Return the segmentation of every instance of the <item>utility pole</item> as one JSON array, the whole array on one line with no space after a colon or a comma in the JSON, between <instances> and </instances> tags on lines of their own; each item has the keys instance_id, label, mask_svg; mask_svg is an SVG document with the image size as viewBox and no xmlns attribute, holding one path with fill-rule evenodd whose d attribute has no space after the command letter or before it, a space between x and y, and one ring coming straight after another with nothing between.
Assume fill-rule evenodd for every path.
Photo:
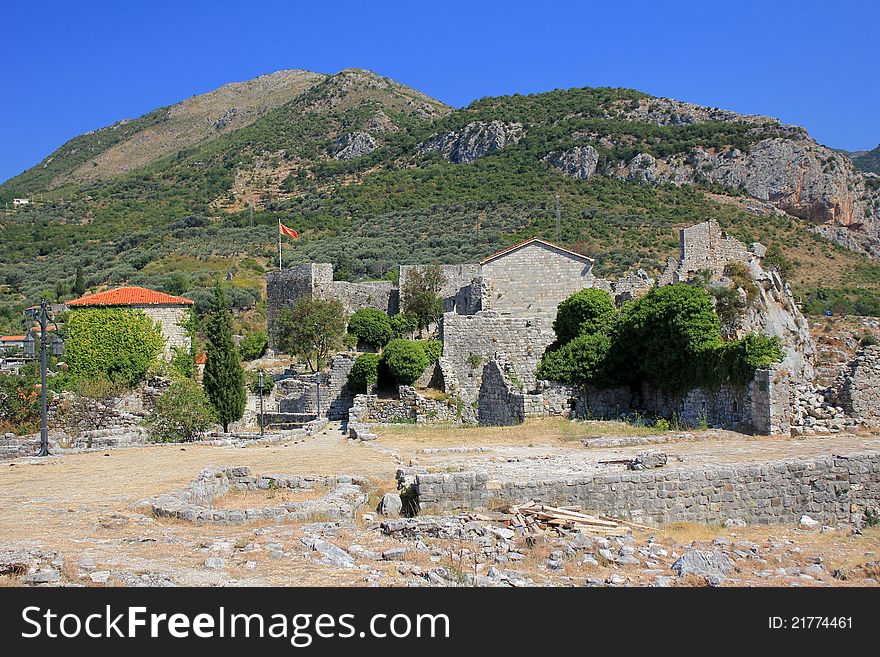
<instances>
[{"instance_id":1,"label":"utility pole","mask_svg":"<svg viewBox=\"0 0 880 657\"><path fill-rule=\"evenodd\" d=\"M555 202L556 224L556 239L557 243L561 241L561 214L559 194L555 192Z\"/></svg>"},{"instance_id":2,"label":"utility pole","mask_svg":"<svg viewBox=\"0 0 880 657\"><path fill-rule=\"evenodd\" d=\"M252 229L254 225L253 216L253 206L252 202L249 202L249 214L250 226Z\"/></svg>"}]
</instances>

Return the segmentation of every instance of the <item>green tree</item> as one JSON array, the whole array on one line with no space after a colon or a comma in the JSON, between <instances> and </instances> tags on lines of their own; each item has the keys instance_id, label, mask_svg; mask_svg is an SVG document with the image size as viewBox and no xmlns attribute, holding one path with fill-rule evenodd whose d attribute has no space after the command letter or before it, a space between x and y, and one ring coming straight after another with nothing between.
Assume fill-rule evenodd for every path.
<instances>
[{"instance_id":1,"label":"green tree","mask_svg":"<svg viewBox=\"0 0 880 657\"><path fill-rule=\"evenodd\" d=\"M654 289L643 297L624 305L616 329L610 354L609 371L616 382L634 384L645 381L658 388L679 391L687 390L706 379L706 367L712 367L715 350L722 345L719 320L714 310L711 297L706 289L698 285L674 284Z\"/></svg>"},{"instance_id":2,"label":"green tree","mask_svg":"<svg viewBox=\"0 0 880 657\"><path fill-rule=\"evenodd\" d=\"M241 365L239 353L232 339L231 314L224 289L219 284L215 290L215 296L212 310L206 325L207 346L206 351L207 358L203 379L205 391L216 412L218 421L222 424L224 432L228 432L229 423L241 418L245 409L246 397L244 381L244 371Z\"/></svg>"},{"instance_id":3,"label":"green tree","mask_svg":"<svg viewBox=\"0 0 880 657\"><path fill-rule=\"evenodd\" d=\"M174 382L158 400L146 419L146 424L154 441L164 442L193 441L202 437L218 421L216 409L200 385L189 379L183 379Z\"/></svg>"},{"instance_id":4,"label":"green tree","mask_svg":"<svg viewBox=\"0 0 880 657\"><path fill-rule=\"evenodd\" d=\"M418 328L418 319L414 315L406 313L399 313L390 317L390 321L394 338L412 338L413 334Z\"/></svg>"},{"instance_id":5,"label":"green tree","mask_svg":"<svg viewBox=\"0 0 880 657\"><path fill-rule=\"evenodd\" d=\"M382 362L390 375L398 384L409 385L421 376L429 364L429 359L420 343L416 341L400 339L394 339L388 343L382 354Z\"/></svg>"},{"instance_id":6,"label":"green tree","mask_svg":"<svg viewBox=\"0 0 880 657\"><path fill-rule=\"evenodd\" d=\"M443 345L442 341L438 340L426 340L422 341L419 341L425 353L429 360L429 364L434 364L439 360L442 355Z\"/></svg>"},{"instance_id":7,"label":"green tree","mask_svg":"<svg viewBox=\"0 0 880 657\"><path fill-rule=\"evenodd\" d=\"M67 336L65 359L74 378L106 378L121 386L132 386L139 382L161 353L164 343L160 328L143 311L124 308L96 308L79 308L69 311L67 319Z\"/></svg>"},{"instance_id":8,"label":"green tree","mask_svg":"<svg viewBox=\"0 0 880 657\"><path fill-rule=\"evenodd\" d=\"M386 313L374 308L363 308L356 311L350 318L348 324L348 332L367 344L379 349L387 344L393 337L393 331L390 319Z\"/></svg>"},{"instance_id":9,"label":"green tree","mask_svg":"<svg viewBox=\"0 0 880 657\"><path fill-rule=\"evenodd\" d=\"M378 370L381 358L379 354L367 353L357 357L348 375L348 382L351 389L356 392L361 393L365 393L369 391L370 387L374 386L378 380Z\"/></svg>"},{"instance_id":10,"label":"green tree","mask_svg":"<svg viewBox=\"0 0 880 657\"><path fill-rule=\"evenodd\" d=\"M617 312L610 295L607 291L595 288L586 288L568 297L559 304L556 318L553 325L559 345L564 345L579 335L586 334L607 333L611 328L616 320Z\"/></svg>"},{"instance_id":11,"label":"green tree","mask_svg":"<svg viewBox=\"0 0 880 657\"><path fill-rule=\"evenodd\" d=\"M76 270L75 279L72 289L73 294L79 297L84 295L87 289L82 266L77 266Z\"/></svg>"},{"instance_id":12,"label":"green tree","mask_svg":"<svg viewBox=\"0 0 880 657\"><path fill-rule=\"evenodd\" d=\"M575 385L588 385L601 386L604 380L606 360L611 347L611 340L609 336L599 333L579 335L556 350L547 350L538 367L537 378L564 382Z\"/></svg>"},{"instance_id":13,"label":"green tree","mask_svg":"<svg viewBox=\"0 0 880 657\"><path fill-rule=\"evenodd\" d=\"M277 331L277 344L281 351L304 359L311 371L318 372L326 366L332 354L342 348L346 325L344 308L338 300L327 300L310 297L302 297L280 314Z\"/></svg>"},{"instance_id":14,"label":"green tree","mask_svg":"<svg viewBox=\"0 0 880 657\"><path fill-rule=\"evenodd\" d=\"M20 434L30 433L37 430L39 426L41 410L39 392L37 387L39 382L36 377L12 374L0 374L0 431L10 431Z\"/></svg>"},{"instance_id":15,"label":"green tree","mask_svg":"<svg viewBox=\"0 0 880 657\"><path fill-rule=\"evenodd\" d=\"M240 343L239 347L241 355L242 361L250 361L258 359L265 355L268 345L267 335L265 331L255 331L244 336Z\"/></svg>"},{"instance_id":16,"label":"green tree","mask_svg":"<svg viewBox=\"0 0 880 657\"><path fill-rule=\"evenodd\" d=\"M436 264L426 266L414 268L406 278L402 292L404 313L411 314L416 318L418 329L421 331L440 320L444 309L443 299L438 295L446 280L441 267Z\"/></svg>"}]
</instances>

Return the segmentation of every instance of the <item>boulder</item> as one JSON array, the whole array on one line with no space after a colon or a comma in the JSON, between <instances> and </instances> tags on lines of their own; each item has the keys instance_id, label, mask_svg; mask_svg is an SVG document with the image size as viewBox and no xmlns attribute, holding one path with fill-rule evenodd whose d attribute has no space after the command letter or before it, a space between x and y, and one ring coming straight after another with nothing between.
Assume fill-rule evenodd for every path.
<instances>
[{"instance_id":1,"label":"boulder","mask_svg":"<svg viewBox=\"0 0 880 657\"><path fill-rule=\"evenodd\" d=\"M723 581L726 575L734 569L734 563L732 559L719 550L710 551L693 549L685 553L672 565L672 569L681 577L692 575L701 576L711 580Z\"/></svg>"},{"instance_id":2,"label":"boulder","mask_svg":"<svg viewBox=\"0 0 880 657\"><path fill-rule=\"evenodd\" d=\"M401 515L403 503L399 494L395 493L387 493L383 495L377 510L381 515L386 516L396 517Z\"/></svg>"}]
</instances>

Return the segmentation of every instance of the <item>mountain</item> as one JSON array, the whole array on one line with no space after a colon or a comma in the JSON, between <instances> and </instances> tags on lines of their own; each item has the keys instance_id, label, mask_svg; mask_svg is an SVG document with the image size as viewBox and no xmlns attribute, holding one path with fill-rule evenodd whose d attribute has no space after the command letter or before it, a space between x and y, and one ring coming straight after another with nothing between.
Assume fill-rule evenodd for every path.
<instances>
[{"instance_id":1,"label":"mountain","mask_svg":"<svg viewBox=\"0 0 880 657\"><path fill-rule=\"evenodd\" d=\"M678 249L677 229L711 217L744 242L762 241L787 274L809 310L833 306L880 315L880 193L876 178L856 171L847 156L818 145L804 130L764 116L742 115L621 89L588 88L484 98L458 110L369 70L347 69L333 75L288 70L229 86L73 139L36 166L0 186L0 235L0 322L11 327L20 308L44 295L65 297L80 266L92 288L125 283L146 285L203 300L216 278L229 278L239 307L259 305L264 269L277 261L277 221L296 227L304 238L284 245L286 263L314 260L334 263L339 278L364 279L388 276L395 265L437 261L469 263L526 237L542 236L594 256L599 274L613 277L635 267L657 272ZM30 205L12 206L13 197L30 197Z\"/></svg>"},{"instance_id":2,"label":"mountain","mask_svg":"<svg viewBox=\"0 0 880 657\"><path fill-rule=\"evenodd\" d=\"M872 173L880 175L880 144L871 151L859 151L846 153L850 158L857 170L867 173Z\"/></svg>"}]
</instances>

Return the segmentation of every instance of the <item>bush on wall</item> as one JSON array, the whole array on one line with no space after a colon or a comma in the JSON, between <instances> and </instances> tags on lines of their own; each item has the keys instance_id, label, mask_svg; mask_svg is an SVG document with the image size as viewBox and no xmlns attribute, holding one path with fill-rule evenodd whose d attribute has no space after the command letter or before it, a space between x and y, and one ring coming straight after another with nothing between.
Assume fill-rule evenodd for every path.
<instances>
[{"instance_id":1,"label":"bush on wall","mask_svg":"<svg viewBox=\"0 0 880 657\"><path fill-rule=\"evenodd\" d=\"M370 388L378 383L378 371L381 358L378 354L368 353L357 357L348 375L348 382L351 389L357 393L364 393L369 392Z\"/></svg>"},{"instance_id":2,"label":"bush on wall","mask_svg":"<svg viewBox=\"0 0 880 657\"><path fill-rule=\"evenodd\" d=\"M398 384L409 385L421 376L429 364L429 359L420 343L416 341L400 339L395 339L388 343L382 355L382 362L390 375Z\"/></svg>"},{"instance_id":3,"label":"bush on wall","mask_svg":"<svg viewBox=\"0 0 880 657\"><path fill-rule=\"evenodd\" d=\"M380 310L372 308L363 308L358 310L350 317L348 325L348 332L367 344L377 348L385 346L393 337L394 333L389 316Z\"/></svg>"},{"instance_id":4,"label":"bush on wall","mask_svg":"<svg viewBox=\"0 0 880 657\"><path fill-rule=\"evenodd\" d=\"M756 370L782 360L785 354L778 338L757 334L726 342L722 341L719 320L708 291L699 285L675 284L654 289L642 298L626 303L617 318L609 317L606 301L611 301L606 293L599 291L586 295L581 291L560 303L561 318L554 325L558 339L543 355L538 370L538 377L571 384L604 387L623 385L635 386L646 382L659 389L677 394L696 387L712 387L726 383L746 386Z\"/></svg>"},{"instance_id":5,"label":"bush on wall","mask_svg":"<svg viewBox=\"0 0 880 657\"><path fill-rule=\"evenodd\" d=\"M65 346L65 358L73 376L89 378L106 378L125 386L132 386L139 382L161 353L164 343L160 328L143 311L124 308L83 308L70 312L67 321L68 335Z\"/></svg>"}]
</instances>

